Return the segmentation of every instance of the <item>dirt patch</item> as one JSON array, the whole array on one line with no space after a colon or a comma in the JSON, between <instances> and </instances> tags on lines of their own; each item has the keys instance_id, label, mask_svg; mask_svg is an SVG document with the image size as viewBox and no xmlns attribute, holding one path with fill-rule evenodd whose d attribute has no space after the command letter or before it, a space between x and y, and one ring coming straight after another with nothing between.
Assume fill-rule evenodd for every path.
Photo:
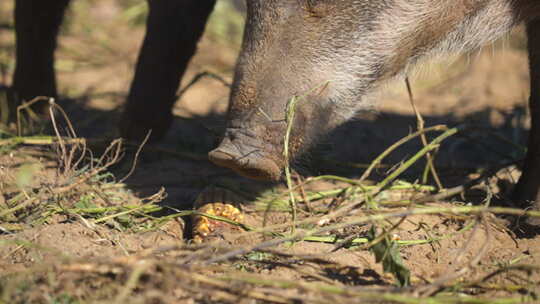
<instances>
[{"instance_id":1,"label":"dirt patch","mask_svg":"<svg viewBox=\"0 0 540 304\"><path fill-rule=\"evenodd\" d=\"M522 156L528 126L525 102L528 91L527 59L518 31L507 47L497 46L458 60L452 65L433 65L412 81L415 101L429 127L440 123L450 127L467 123L470 129L443 142L435 154L436 166L445 188L461 185L507 163L514 163L460 196L419 203L420 198L438 192L432 178L423 179L425 163L422 159L379 192L376 186L423 147L419 140L411 141L387 157L359 187L359 178L370 162L392 144L417 127L403 83L388 88L377 111L363 114L333 133L297 165L304 177L294 178L296 206L294 218L286 186L249 181L207 162L206 155L222 133L229 90L222 83L206 77L185 92L174 109L176 120L165 141L157 146L145 146L138 155L138 145L116 143L111 147L118 111L124 101L144 28L124 20L122 2L80 0L72 9L71 25L64 30L57 58L60 90L65 98L57 102L65 108L78 133L60 142L49 124L52 136L23 137L0 133L0 303L193 303L197 302L248 303L327 303L331 301L353 303L494 303L537 302L539 289L540 236L525 236L515 223L522 211L498 206L519 175L515 161ZM193 203L210 188L230 193L246 217L242 225L216 233L210 242L192 244L191 218ZM212 71L230 82L238 45L228 45L210 33L205 35L183 81L183 86L202 71ZM13 30L8 26L0 34L0 63L2 85L9 86L13 64ZM397 288L396 271L384 272L384 262L399 268L398 255L410 273L410 287ZM376 261L372 246L378 242L388 245L387 262ZM11 4L1 3L0 22L10 25L8 16ZM58 121L58 128L64 136L67 125ZM79 147L73 155L86 157L66 157L73 147ZM375 242L369 234L375 226Z\"/></svg>"}]
</instances>

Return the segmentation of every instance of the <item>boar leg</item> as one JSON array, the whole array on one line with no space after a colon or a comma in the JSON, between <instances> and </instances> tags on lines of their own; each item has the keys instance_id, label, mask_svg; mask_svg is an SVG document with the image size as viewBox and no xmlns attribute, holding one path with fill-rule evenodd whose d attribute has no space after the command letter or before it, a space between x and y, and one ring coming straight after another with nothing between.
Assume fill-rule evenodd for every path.
<instances>
[{"instance_id":1,"label":"boar leg","mask_svg":"<svg viewBox=\"0 0 540 304\"><path fill-rule=\"evenodd\" d=\"M47 96L56 97L57 93L54 69L54 53L57 43L57 36L63 17L66 8L70 0L16 0L15 6L16 56L16 65L13 80L13 88L19 100L29 100L36 96Z\"/></svg>"},{"instance_id":2,"label":"boar leg","mask_svg":"<svg viewBox=\"0 0 540 304\"><path fill-rule=\"evenodd\" d=\"M540 210L540 18L527 23L528 48L529 54L530 80L531 92L529 102L531 121L531 127L530 131L527 155L523 167L523 173L514 191L514 200L525 208L531 208L534 210ZM528 223L535 225L540 225L540 219L536 218L529 218Z\"/></svg>"},{"instance_id":3,"label":"boar leg","mask_svg":"<svg viewBox=\"0 0 540 304\"><path fill-rule=\"evenodd\" d=\"M150 10L147 22L146 36L137 62L135 74L120 125L122 136L134 140L144 138L148 131L152 129L152 139L158 139L164 136L172 121L171 109L176 99L176 92L189 61L195 52L197 43L204 30L207 19L213 8L216 0L181 0L147 0Z\"/></svg>"}]
</instances>

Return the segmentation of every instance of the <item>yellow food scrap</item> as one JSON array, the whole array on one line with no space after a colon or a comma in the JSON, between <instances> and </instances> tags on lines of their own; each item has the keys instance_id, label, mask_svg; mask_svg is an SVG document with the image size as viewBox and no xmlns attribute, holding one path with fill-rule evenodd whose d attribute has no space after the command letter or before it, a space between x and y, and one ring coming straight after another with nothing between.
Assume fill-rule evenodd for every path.
<instances>
[{"instance_id":1,"label":"yellow food scrap","mask_svg":"<svg viewBox=\"0 0 540 304\"><path fill-rule=\"evenodd\" d=\"M218 219L212 219L208 217L200 215L195 215L193 218L193 242L200 243L204 241L207 237L220 231L239 229L235 226ZM221 202L216 202L214 203L207 203L198 208L197 211L205 214L218 216L221 217L226 218L234 222L243 223L244 217L241 211L236 207L234 205Z\"/></svg>"}]
</instances>

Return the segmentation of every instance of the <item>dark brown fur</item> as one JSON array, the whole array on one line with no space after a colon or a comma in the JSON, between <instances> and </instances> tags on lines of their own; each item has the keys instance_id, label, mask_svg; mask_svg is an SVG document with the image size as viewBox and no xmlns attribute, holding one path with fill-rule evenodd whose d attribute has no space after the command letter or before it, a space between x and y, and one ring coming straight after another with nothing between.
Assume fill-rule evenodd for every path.
<instances>
[{"instance_id":1,"label":"dark brown fur","mask_svg":"<svg viewBox=\"0 0 540 304\"><path fill-rule=\"evenodd\" d=\"M135 73L120 127L123 137L138 140L144 138L150 129L154 139L159 139L165 134L172 120L171 109L176 99L177 90L190 58L194 55L198 41L203 32L207 19L215 4L215 0L158 0L148 0L149 12L145 39L139 55ZM64 11L71 0L15 0L16 67L13 79L13 89L19 98L15 102L27 101L36 96L57 96L56 80L54 70L54 52L56 45L58 31L63 19Z\"/></svg>"}]
</instances>

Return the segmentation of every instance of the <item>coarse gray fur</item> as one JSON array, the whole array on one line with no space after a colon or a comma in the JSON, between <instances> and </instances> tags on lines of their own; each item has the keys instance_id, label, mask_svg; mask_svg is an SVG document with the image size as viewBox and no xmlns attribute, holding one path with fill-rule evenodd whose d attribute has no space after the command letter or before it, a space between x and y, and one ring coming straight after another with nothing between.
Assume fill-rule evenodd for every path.
<instances>
[{"instance_id":1,"label":"coarse gray fur","mask_svg":"<svg viewBox=\"0 0 540 304\"><path fill-rule=\"evenodd\" d=\"M528 36L531 77L531 95L530 104L532 123L528 152L523 173L514 193L514 200L524 206L536 201L533 208L540 209L540 1L535 0L247 0L247 20L241 53L239 57L232 89L229 113L229 125L222 144L210 154L210 159L249 177L279 179L283 166L288 160L283 158L286 106L291 97L307 95L298 104L288 150L297 155L323 135L352 117L357 111L371 107L376 94L388 81L405 76L422 60L444 55L462 53L476 49L502 36L519 23L525 22Z\"/></svg>"}]
</instances>

